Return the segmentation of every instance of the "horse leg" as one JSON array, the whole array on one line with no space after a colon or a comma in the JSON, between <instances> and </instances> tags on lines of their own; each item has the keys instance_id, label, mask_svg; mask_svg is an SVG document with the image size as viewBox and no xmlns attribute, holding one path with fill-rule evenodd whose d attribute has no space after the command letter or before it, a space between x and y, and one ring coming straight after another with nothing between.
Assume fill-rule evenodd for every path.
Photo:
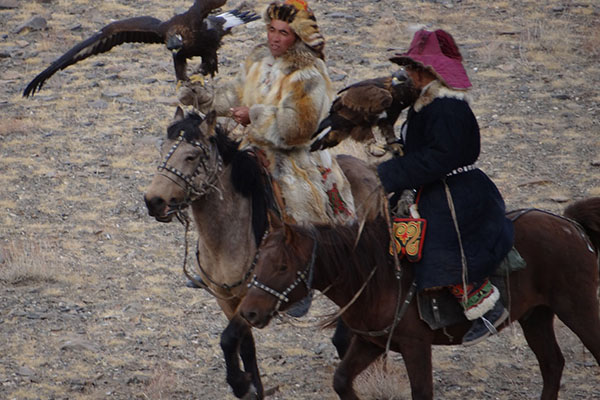
<instances>
[{"instance_id":1,"label":"horse leg","mask_svg":"<svg viewBox=\"0 0 600 400\"><path fill-rule=\"evenodd\" d=\"M346 325L341 318L338 318L334 334L332 338L332 342L336 349L340 359L343 359L350 345L353 334Z\"/></svg>"},{"instance_id":2,"label":"horse leg","mask_svg":"<svg viewBox=\"0 0 600 400\"><path fill-rule=\"evenodd\" d=\"M543 391L540 400L557 400L564 363L564 358L556 340L553 324L554 312L549 308L545 306L539 306L525 317L520 319L519 322L523 330L526 339L529 346L537 357L543 379Z\"/></svg>"},{"instance_id":3,"label":"horse leg","mask_svg":"<svg viewBox=\"0 0 600 400\"><path fill-rule=\"evenodd\" d=\"M596 288L585 292L589 294L579 296L576 307L571 306L571 304L567 307L555 310L557 315L563 323L573 331L595 358L600 366L600 309L596 295Z\"/></svg>"},{"instance_id":4,"label":"horse leg","mask_svg":"<svg viewBox=\"0 0 600 400\"><path fill-rule=\"evenodd\" d=\"M245 340L248 347L248 340L251 340L252 349L246 348L243 351L243 356L251 366L251 357L248 353L252 350L254 352L253 340L250 326L238 315L235 315L230 321L228 325L222 333L220 343L224 355L226 366L227 382L232 389L236 397L241 398L249 392L250 384L258 382L260 387L256 387L257 391L260 389L260 394L262 397L262 388L254 354L254 368L257 376L252 376L250 372L244 372L240 369L239 356L240 346ZM246 338L250 335L250 339Z\"/></svg>"},{"instance_id":5,"label":"horse leg","mask_svg":"<svg viewBox=\"0 0 600 400\"><path fill-rule=\"evenodd\" d=\"M400 338L399 349L404 361L406 368L410 384L412 397L413 400L433 400L433 386L432 363L431 358L432 352L430 343L419 340L404 338Z\"/></svg>"},{"instance_id":6,"label":"horse leg","mask_svg":"<svg viewBox=\"0 0 600 400\"><path fill-rule=\"evenodd\" d=\"M252 383L254 386L256 393L257 399L263 399L264 395L264 391L260 376L260 374L257 363L255 344L251 328L249 327L241 342L240 355L244 366L244 370L251 375Z\"/></svg>"},{"instance_id":7,"label":"horse leg","mask_svg":"<svg viewBox=\"0 0 600 400\"><path fill-rule=\"evenodd\" d=\"M359 400L354 390L352 385L355 377L372 363L378 357L384 352L384 349L372 343L365 340L361 337L355 335L352 339L349 347L342 361L337 368L335 372L333 386L340 399L345 400Z\"/></svg>"}]
</instances>

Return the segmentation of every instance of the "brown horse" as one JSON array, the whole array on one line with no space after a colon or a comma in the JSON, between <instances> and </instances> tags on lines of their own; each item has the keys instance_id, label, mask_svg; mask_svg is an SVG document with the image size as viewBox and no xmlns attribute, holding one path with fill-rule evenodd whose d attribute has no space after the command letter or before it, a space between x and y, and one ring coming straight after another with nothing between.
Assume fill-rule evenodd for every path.
<instances>
[{"instance_id":1,"label":"brown horse","mask_svg":"<svg viewBox=\"0 0 600 400\"><path fill-rule=\"evenodd\" d=\"M396 306L407 299L414 277L412 268L404 266L400 281L395 278L395 267L388 254L389 238L387 225L382 219L367 223L355 248L357 228L320 226L313 228L282 224L274 217L273 227L261 246L252 286L240 306L239 311L252 325L261 328L267 325L273 315L304 296L309 285L319 290L341 307L347 305L366 282L363 292L342 315L342 319L355 334L349 349L335 372L334 389L342 400L359 399L352 387L353 379L385 351L389 334L393 330L389 349L402 353L410 383L413 399L433 399L431 344L457 345L472 323L466 321L441 329L433 330L420 319L416 301L409 302L405 309ZM573 204L564 213L570 219L538 210L523 210L509 214L515 225L515 246L526 262L526 268L509 274L509 301L510 318L501 328L516 320L521 324L526 340L538 359L543 379L542 400L557 399L564 362L553 328L555 314L575 333L600 364L600 312L597 292L599 283L598 252L600 245L600 198L593 198ZM391 330L396 315L400 315L396 328Z\"/></svg>"},{"instance_id":2,"label":"brown horse","mask_svg":"<svg viewBox=\"0 0 600 400\"><path fill-rule=\"evenodd\" d=\"M267 209L272 208L269 186L255 156L251 152L238 150L239 143L228 137L226 133L217 123L213 112L204 119L196 114L184 115L182 110L178 108L173 123L168 127L167 139L163 146L164 160L145 195L145 201L150 215L162 222L170 222L175 216L185 218L182 213L185 208L191 208L198 238L196 254L202 280L213 295L230 322L221 336L221 346L225 355L228 382L237 397L264 398L264 393L256 360L254 340L249 324L235 312L247 289L247 285L256 260L258 246L267 228ZM377 193L378 181L374 171L360 160L349 156L340 156L337 160L350 181L359 217L374 218L377 212L376 207L364 208L360 204L378 204L379 198L374 199L370 193ZM245 372L240 370L239 356L242 360ZM343 353L344 349L338 346L338 352Z\"/></svg>"}]
</instances>

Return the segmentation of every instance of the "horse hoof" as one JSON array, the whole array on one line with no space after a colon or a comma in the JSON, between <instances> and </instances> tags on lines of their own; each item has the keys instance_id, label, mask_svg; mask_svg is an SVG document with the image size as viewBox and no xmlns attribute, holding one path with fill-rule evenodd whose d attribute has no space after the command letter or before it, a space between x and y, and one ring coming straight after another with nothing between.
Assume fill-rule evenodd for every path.
<instances>
[{"instance_id":1,"label":"horse hoof","mask_svg":"<svg viewBox=\"0 0 600 400\"><path fill-rule=\"evenodd\" d=\"M227 379L228 384L229 384L233 391L235 396L240 399L246 399L246 396L257 391L251 381L251 377L249 373L243 373L236 380Z\"/></svg>"},{"instance_id":2,"label":"horse hoof","mask_svg":"<svg viewBox=\"0 0 600 400\"><path fill-rule=\"evenodd\" d=\"M256 389L254 385L252 383L249 388L247 393L242 397L242 400L261 400Z\"/></svg>"}]
</instances>

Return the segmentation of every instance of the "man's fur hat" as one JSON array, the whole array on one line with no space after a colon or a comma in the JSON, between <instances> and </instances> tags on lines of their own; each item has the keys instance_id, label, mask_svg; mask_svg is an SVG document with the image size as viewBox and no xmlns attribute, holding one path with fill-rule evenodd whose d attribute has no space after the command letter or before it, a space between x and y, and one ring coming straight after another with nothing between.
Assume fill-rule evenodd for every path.
<instances>
[{"instance_id":1,"label":"man's fur hat","mask_svg":"<svg viewBox=\"0 0 600 400\"><path fill-rule=\"evenodd\" d=\"M284 2L273 2L267 8L263 17L267 25L273 20L280 20L286 22L303 43L316 53L319 58L324 59L324 49L325 41L319 30L315 15L304 0L287 0Z\"/></svg>"}]
</instances>

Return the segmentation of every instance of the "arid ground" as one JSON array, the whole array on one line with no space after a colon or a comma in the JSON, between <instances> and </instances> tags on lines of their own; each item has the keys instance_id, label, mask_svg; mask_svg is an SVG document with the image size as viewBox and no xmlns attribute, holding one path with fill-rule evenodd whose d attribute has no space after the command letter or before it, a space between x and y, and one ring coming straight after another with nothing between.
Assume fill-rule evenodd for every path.
<instances>
[{"instance_id":1,"label":"arid ground","mask_svg":"<svg viewBox=\"0 0 600 400\"><path fill-rule=\"evenodd\" d=\"M181 269L185 231L179 223L161 224L148 216L142 197L159 161L157 146L177 106L173 68L169 52L160 45L124 45L59 72L30 100L20 96L27 83L70 47L111 21L145 14L164 19L191 6L192 0L111 0L96 2L80 0L0 0L0 399L233 399L225 379L219 336L227 321L207 292L187 288ZM510 209L536 207L559 213L571 201L600 194L600 4L595 0L564 1L552 0L435 2L398 0L311 0L327 43L327 62L336 90L362 79L385 75L395 69L387 60L393 49L404 50L417 27L446 28L459 41L473 85L473 107L482 129L482 152L478 165L496 181ZM437 399L536 399L541 393L541 374L517 324L476 347L434 347L434 381ZM259 361L266 387L275 389L271 399L336 399L330 380L339 361L329 340L331 332L315 329L318 316L333 309L323 298L317 298L310 314L295 326L279 321L256 334ZM600 399L600 367L575 336L557 320L557 333L566 361L561 390L561 399ZM364 399L409 399L410 395L401 357L394 355L387 376L372 368L356 384ZM214 83L230 78L249 49L266 36L260 21L236 29L220 50L220 73ZM260 13L269 1L259 0L249 5ZM224 9L241 5L233 0Z\"/></svg>"}]
</instances>

